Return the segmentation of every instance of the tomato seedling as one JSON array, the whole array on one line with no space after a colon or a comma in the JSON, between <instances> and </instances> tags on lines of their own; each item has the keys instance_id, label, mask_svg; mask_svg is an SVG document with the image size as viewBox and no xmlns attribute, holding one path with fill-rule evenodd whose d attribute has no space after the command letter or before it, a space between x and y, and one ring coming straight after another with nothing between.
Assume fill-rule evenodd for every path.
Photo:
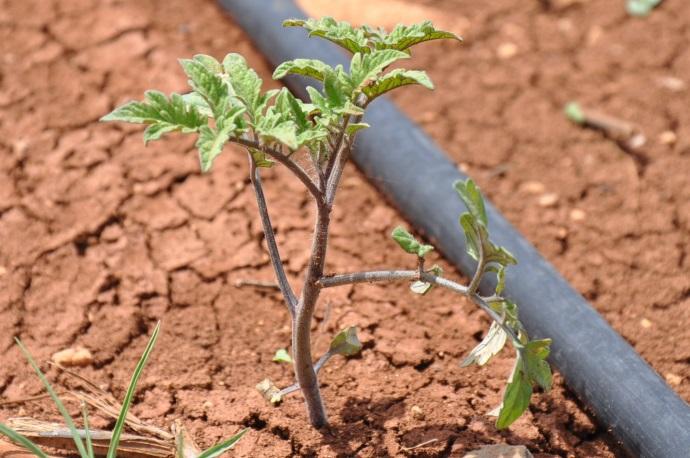
<instances>
[{"instance_id":1,"label":"tomato seedling","mask_svg":"<svg viewBox=\"0 0 690 458\"><path fill-rule=\"evenodd\" d=\"M530 341L518 318L516 305L502 296L506 266L517 263L510 253L489 240L488 223L481 194L472 181L455 183L455 188L469 211L460 217L460 224L466 235L468 252L477 262L477 269L468 287L443 277L440 268L424 269L425 255L434 248L424 244L400 227L391 234L400 247L418 259L414 270L391 270L328 275L324 272L332 210L343 172L358 132L371 126L362 121L366 108L377 98L397 88L414 84L434 89L426 72L401 68L386 71L390 65L410 57L410 47L423 42L440 39L462 40L454 34L437 29L428 21L410 26L398 25L390 32L366 26L358 27L329 18L285 21L284 26L305 28L311 35L331 41L353 54L348 69L311 59L296 59L279 64L272 77L277 80L293 73L314 79L319 87L307 87L309 101L297 99L287 89L262 91L262 81L239 54L227 54L222 63L205 54L180 61L192 89L190 93L166 95L156 91L146 91L144 102L128 102L104 117L103 121L121 121L147 124L143 139L148 142L174 131L198 134L197 144L202 171L206 172L227 143L239 144L248 151L249 175L255 193L269 254L279 286L292 319L292 357L280 351L276 359L293 363L297 381L293 386L280 390L265 380L259 387L270 400L277 402L287 393L299 390L303 393L311 423L316 427L327 426L328 420L319 389L318 370L335 354L351 355L361 349L355 328L348 328L335 336L327 353L315 364L312 354L310 330L314 311L322 289L346 284L380 281L411 281L412 292L426 294L434 285L448 288L469 298L491 317L493 322L487 335L462 364L484 364L510 340L518 355L498 414L497 427L507 427L527 408L534 383L548 390L551 384L551 371L545 359L549 352L550 339ZM315 203L316 215L310 256L299 298L286 277L263 191L260 170L276 163L284 164L302 183ZM477 291L481 278L492 271L498 278L495 294L489 297L481 297ZM309 172L294 158L298 150L306 151L313 170Z\"/></svg>"}]
</instances>

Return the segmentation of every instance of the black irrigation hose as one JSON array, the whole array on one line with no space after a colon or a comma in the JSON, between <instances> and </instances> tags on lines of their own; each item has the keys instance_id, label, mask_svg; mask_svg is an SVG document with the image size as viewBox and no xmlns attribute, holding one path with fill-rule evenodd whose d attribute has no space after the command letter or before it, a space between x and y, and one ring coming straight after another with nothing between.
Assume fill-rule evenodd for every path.
<instances>
[{"instance_id":1,"label":"black irrigation hose","mask_svg":"<svg viewBox=\"0 0 690 458\"><path fill-rule=\"evenodd\" d=\"M569 386L593 411L600 422L612 430L633 456L661 458L690 458L690 408L641 358L635 351L591 306L500 214L491 204L487 208L492 238L515 254L521 264L508 270L506 294L520 305L521 317L531 335L553 338L553 349L550 360L560 371ZM463 235L458 226L457 218L465 209L451 186L455 180L466 178L422 130L397 109L390 101L382 99L371 104L365 120L373 126L358 137L354 159L360 168L379 189L391 199L414 226L427 235L449 260L466 273L474 272L474 263L465 253ZM273 65L294 58L318 58L333 65L341 63L347 66L346 56L331 44L321 40L308 38L303 30L281 28L282 19L305 16L292 0L220 0L221 4L249 34L259 48ZM303 96L305 80L294 78L287 83L296 94Z\"/></svg>"}]
</instances>

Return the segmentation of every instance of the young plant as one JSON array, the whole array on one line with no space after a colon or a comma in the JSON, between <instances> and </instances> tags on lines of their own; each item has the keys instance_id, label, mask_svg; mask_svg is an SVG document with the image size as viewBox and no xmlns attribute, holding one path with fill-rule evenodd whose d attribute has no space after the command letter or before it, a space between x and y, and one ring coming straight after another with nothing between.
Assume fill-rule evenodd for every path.
<instances>
[{"instance_id":1,"label":"young plant","mask_svg":"<svg viewBox=\"0 0 690 458\"><path fill-rule=\"evenodd\" d=\"M81 458L92 458L105 455L109 458L115 458L119 452L138 452L136 456L160 456L171 450L175 450L175 458L213 458L232 448L246 432L246 428L231 438L204 451L194 450L183 443L185 431L180 431L172 444L166 444L140 436L128 437L135 445L121 444L125 424L128 422L128 414L138 381L157 339L160 327L158 322L143 353L136 366L117 417L116 424L111 432L92 430L89 426L89 420L86 405L83 401L81 410L84 424L83 429L77 428L74 421L61 400L25 346L19 340L15 341L39 378L64 419L67 431L62 428L57 430L46 429L41 422L31 422L21 421L14 427L0 423L0 434L40 458L48 458L47 454L37 444L27 437L35 429L43 430L33 440L46 442L50 446L64 449L64 438L71 438L74 443L70 450L76 450ZM48 423L48 427L56 425Z\"/></svg>"},{"instance_id":2,"label":"young plant","mask_svg":"<svg viewBox=\"0 0 690 458\"><path fill-rule=\"evenodd\" d=\"M429 21L409 26L398 25L390 32L365 26L357 27L330 18L284 21L286 27L303 27L313 36L324 38L353 53L348 69L311 59L296 59L279 64L273 75L276 80L295 73L316 80L318 87L307 87L309 101L298 100L286 88L261 92L262 81L239 54L228 54L221 64L211 56L201 55L180 61L192 89L191 93L166 95L156 91L146 91L144 102L128 102L104 117L103 121L120 121L148 124L144 134L145 142L159 139L163 134L175 131L198 134L197 144L202 171L206 172L227 143L241 144L248 152L249 170L271 262L292 321L292 356L297 384L280 391L266 379L259 388L275 403L289 392L299 390L303 393L311 423L317 428L327 425L328 419L320 394L317 372L333 354L351 354L361 348L354 328L348 328L335 337L328 352L314 364L310 332L314 310L322 289L344 284L375 281L410 280L414 292L425 293L433 286L447 287L472 299L495 321L487 337L466 362L484 363L501 348L508 337L518 352L518 358L500 410L498 427L506 427L526 409L534 380L547 389L550 384L550 372L544 359L548 353L548 341L530 342L518 320L516 305L500 296L505 266L516 262L507 251L492 244L488 239L487 222L481 195L472 182L455 184L470 211L460 219L466 233L470 252L478 262L478 268L469 286L465 287L441 277L440 268L424 269L424 256L432 247L420 243L404 230L398 228L393 235L402 248L418 257L417 269L326 275L324 271L328 242L330 218L342 174L358 132L370 126L361 121L368 105L383 94L403 86L415 84L432 89L433 84L425 72L400 68L386 71L390 65L410 57L410 48L419 43L439 39L462 40L454 34L436 29ZM261 183L260 169L271 167L277 162L285 166L300 180L314 201L316 216L310 256L299 298L288 281L276 241ZM486 298L479 296L476 289L485 272L495 272L500 279L496 295ZM307 152L311 174L295 159L298 149ZM281 352L276 359L287 361L286 355Z\"/></svg>"}]
</instances>

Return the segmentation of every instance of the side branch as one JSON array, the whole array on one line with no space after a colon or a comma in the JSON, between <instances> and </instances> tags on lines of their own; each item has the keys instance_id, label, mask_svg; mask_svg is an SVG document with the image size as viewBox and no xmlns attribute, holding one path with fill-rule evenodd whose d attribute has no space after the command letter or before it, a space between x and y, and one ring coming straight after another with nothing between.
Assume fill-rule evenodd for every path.
<instances>
[{"instance_id":1,"label":"side branch","mask_svg":"<svg viewBox=\"0 0 690 458\"><path fill-rule=\"evenodd\" d=\"M253 158L249 154L250 168L250 179L254 189L264 234L266 241L271 262L275 272L279 287L283 295L291 315L295 317L297 303L298 301L287 279L275 238L275 234L270 219L258 169Z\"/></svg>"},{"instance_id":2,"label":"side branch","mask_svg":"<svg viewBox=\"0 0 690 458\"><path fill-rule=\"evenodd\" d=\"M279 151L261 144L259 141L242 138L231 138L232 143L233 142L249 148L253 148L261 151L285 166L301 181L316 200L320 203L324 198L324 194L312 180L304 169L298 164L292 160L286 155Z\"/></svg>"},{"instance_id":3,"label":"side branch","mask_svg":"<svg viewBox=\"0 0 690 458\"><path fill-rule=\"evenodd\" d=\"M468 287L461 285L449 279L426 272L420 272L417 270L385 270L381 271L369 271L328 276L322 277L317 284L323 288L339 286L348 284L382 282L398 281L403 280L419 280L452 290L457 293L467 297L501 326L506 333L512 338L514 343L520 343L519 339L514 330L505 323L505 319L496 312L489 304L489 302L497 302L498 297L494 296L485 298L476 293L471 291Z\"/></svg>"}]
</instances>

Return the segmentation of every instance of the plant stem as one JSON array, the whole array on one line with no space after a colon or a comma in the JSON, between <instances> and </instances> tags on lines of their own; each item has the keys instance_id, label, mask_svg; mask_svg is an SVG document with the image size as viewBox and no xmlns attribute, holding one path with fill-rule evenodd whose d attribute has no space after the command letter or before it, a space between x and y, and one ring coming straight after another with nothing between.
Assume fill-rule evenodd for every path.
<instances>
[{"instance_id":1,"label":"plant stem","mask_svg":"<svg viewBox=\"0 0 690 458\"><path fill-rule=\"evenodd\" d=\"M314 370L317 374L321 369L335 354L330 352L330 350L322 355L319 359L314 366ZM300 385L297 383L293 384L280 390L279 394L281 397L291 393L300 389Z\"/></svg>"},{"instance_id":2,"label":"plant stem","mask_svg":"<svg viewBox=\"0 0 690 458\"><path fill-rule=\"evenodd\" d=\"M274 269L278 284L292 317L296 315L297 299L287 279L275 238L275 234L270 219L258 169L252 155L248 154L250 166L250 179L254 189L264 234L268 249L270 259Z\"/></svg>"},{"instance_id":3,"label":"plant stem","mask_svg":"<svg viewBox=\"0 0 690 458\"><path fill-rule=\"evenodd\" d=\"M484 270L486 266L484 250L484 245L481 241L477 244L479 253L478 258L478 263L474 274L468 286L468 291L473 294L477 291L480 282L484 273Z\"/></svg>"},{"instance_id":4,"label":"plant stem","mask_svg":"<svg viewBox=\"0 0 690 458\"><path fill-rule=\"evenodd\" d=\"M312 361L311 346L311 324L314 311L320 292L320 287L317 282L323 275L328 239L328 232L330 221L330 211L323 201L317 201L317 216L312 244L310 260L302 292L293 326L293 353L294 365L297 381L301 388L304 396L311 423L314 427L319 428L326 426L328 422L326 411L321 398L318 380Z\"/></svg>"},{"instance_id":5,"label":"plant stem","mask_svg":"<svg viewBox=\"0 0 690 458\"><path fill-rule=\"evenodd\" d=\"M287 167L305 186L315 199L319 200L323 200L323 194L316 184L312 180L304 169L286 155L279 151L261 144L259 141L245 138L231 138L230 141L246 147L256 149L261 151Z\"/></svg>"},{"instance_id":6,"label":"plant stem","mask_svg":"<svg viewBox=\"0 0 690 458\"><path fill-rule=\"evenodd\" d=\"M505 332L513 339L513 342L519 344L519 340L516 334L505 322L504 316L503 318L488 304L487 299L472 291L468 288L453 281L427 272L422 272L420 276L419 270L383 270L381 271L368 271L336 275L323 277L318 281L318 285L324 288L360 283L385 282L405 280L419 280L449 289L455 292L467 297L471 300L480 308L502 327ZM496 297L492 296L489 298L492 302L496 302Z\"/></svg>"}]
</instances>

